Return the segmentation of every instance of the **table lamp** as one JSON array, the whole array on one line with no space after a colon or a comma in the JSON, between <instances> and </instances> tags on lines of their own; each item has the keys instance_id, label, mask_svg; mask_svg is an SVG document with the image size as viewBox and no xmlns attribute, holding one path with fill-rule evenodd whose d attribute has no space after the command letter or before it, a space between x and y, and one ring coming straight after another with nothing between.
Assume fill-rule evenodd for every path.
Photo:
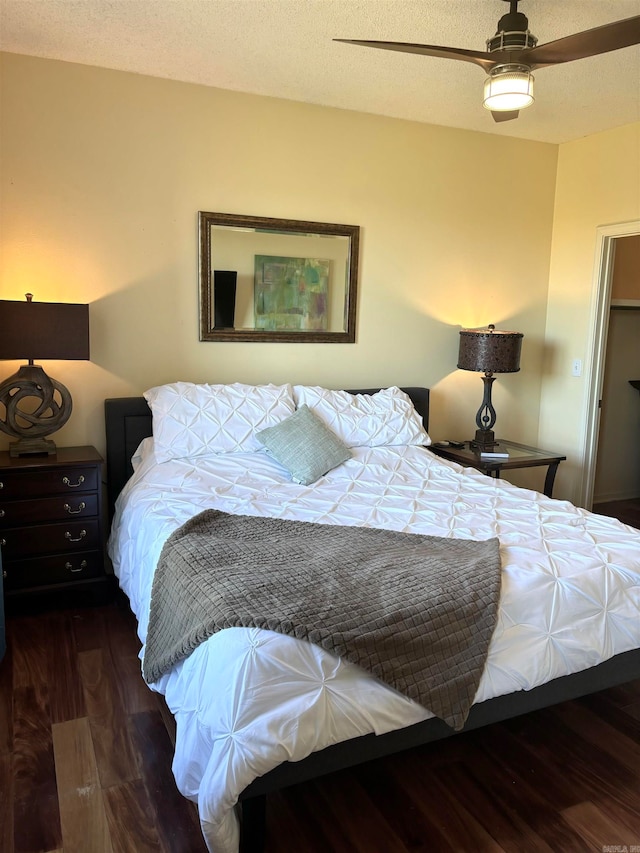
<instances>
[{"instance_id":1,"label":"table lamp","mask_svg":"<svg viewBox=\"0 0 640 853\"><path fill-rule=\"evenodd\" d=\"M55 443L45 437L60 429L68 420L72 411L71 395L65 386L48 376L40 365L34 364L34 359L77 360L89 360L89 316L88 305L80 304L33 302L33 294L27 293L25 302L0 300L0 360L28 359L28 364L21 366L17 372L0 384L0 430L17 439L10 444L9 451L11 457L33 454L56 454Z\"/></svg>"},{"instance_id":2,"label":"table lamp","mask_svg":"<svg viewBox=\"0 0 640 853\"><path fill-rule=\"evenodd\" d=\"M492 324L485 328L460 330L458 368L483 373L484 397L476 416L477 428L475 438L470 444L476 451L489 450L496 445L493 428L496 420L496 413L491 400L492 385L494 381L493 373L507 373L518 372L520 368L520 357L523 333L498 330Z\"/></svg>"}]
</instances>

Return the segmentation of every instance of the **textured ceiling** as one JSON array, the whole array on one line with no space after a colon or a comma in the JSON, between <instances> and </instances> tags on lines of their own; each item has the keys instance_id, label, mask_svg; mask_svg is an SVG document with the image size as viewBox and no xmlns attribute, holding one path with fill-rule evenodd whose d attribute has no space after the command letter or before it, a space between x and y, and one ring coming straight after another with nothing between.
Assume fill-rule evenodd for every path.
<instances>
[{"instance_id":1,"label":"textured ceiling","mask_svg":"<svg viewBox=\"0 0 640 853\"><path fill-rule=\"evenodd\" d=\"M211 86L497 134L558 143L640 120L640 46L536 71L535 103L515 121L497 124L482 106L483 71L469 63L370 49L333 42L334 38L406 41L485 50L485 40L495 33L497 21L509 8L503 0L0 0L0 50L104 67ZM640 14L640 0L521 0L519 10L528 16L530 28L541 44L586 29Z\"/></svg>"}]
</instances>

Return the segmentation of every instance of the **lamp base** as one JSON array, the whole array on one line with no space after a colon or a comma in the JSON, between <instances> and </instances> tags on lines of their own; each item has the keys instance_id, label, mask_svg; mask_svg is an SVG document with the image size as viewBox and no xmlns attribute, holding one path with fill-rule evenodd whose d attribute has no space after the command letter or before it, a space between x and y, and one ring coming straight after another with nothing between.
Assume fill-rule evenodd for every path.
<instances>
[{"instance_id":1,"label":"lamp base","mask_svg":"<svg viewBox=\"0 0 640 853\"><path fill-rule=\"evenodd\" d=\"M13 458L29 455L54 455L58 452L54 441L44 438L23 438L9 444L9 456Z\"/></svg>"},{"instance_id":2,"label":"lamp base","mask_svg":"<svg viewBox=\"0 0 640 853\"><path fill-rule=\"evenodd\" d=\"M19 441L11 443L9 451L11 457L33 454L41 454L52 455L56 453L55 443L45 437L59 430L69 419L72 409L71 395L64 385L48 376L40 365L22 365L15 374L0 384L0 430Z\"/></svg>"},{"instance_id":3,"label":"lamp base","mask_svg":"<svg viewBox=\"0 0 640 853\"><path fill-rule=\"evenodd\" d=\"M494 431L489 429L477 429L475 435L475 439L470 442L470 448L477 451L490 450L494 448L498 443L495 439Z\"/></svg>"}]
</instances>

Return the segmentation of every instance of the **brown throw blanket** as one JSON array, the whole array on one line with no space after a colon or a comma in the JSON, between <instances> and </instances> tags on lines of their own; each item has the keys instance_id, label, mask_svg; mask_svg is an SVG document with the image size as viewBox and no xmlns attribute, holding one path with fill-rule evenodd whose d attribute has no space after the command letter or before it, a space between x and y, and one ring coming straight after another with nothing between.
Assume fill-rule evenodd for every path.
<instances>
[{"instance_id":1,"label":"brown throw blanket","mask_svg":"<svg viewBox=\"0 0 640 853\"><path fill-rule=\"evenodd\" d=\"M357 664L458 729L463 726L477 690L497 616L500 587L499 540L477 541L450 539L364 527L342 526L229 514L208 509L191 519L169 537L162 551L153 582L150 616L143 666L145 681L152 683L216 631L231 627L258 627L303 639Z\"/></svg>"}]
</instances>

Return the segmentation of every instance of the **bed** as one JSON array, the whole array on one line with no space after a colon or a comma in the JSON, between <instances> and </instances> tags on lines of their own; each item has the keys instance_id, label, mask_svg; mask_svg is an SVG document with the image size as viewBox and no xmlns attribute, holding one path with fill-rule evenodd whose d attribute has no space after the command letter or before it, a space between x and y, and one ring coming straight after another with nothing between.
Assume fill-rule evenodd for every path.
<instances>
[{"instance_id":1,"label":"bed","mask_svg":"<svg viewBox=\"0 0 640 853\"><path fill-rule=\"evenodd\" d=\"M451 539L499 540L503 579L499 612L484 671L464 731L640 677L640 530L439 458L428 450L429 391L419 388L336 391L303 386L199 386L179 383L151 390L145 397L106 400L108 496L114 516L109 548L115 572L135 614L144 654L154 570L166 541L191 518L212 508L223 513L386 529ZM271 791L365 761L456 734L450 725L360 668L302 640L260 629L233 627L210 636L194 652L150 685L164 696L176 720L176 750L173 769L180 791L198 805L204 839L212 853L259 850L263 842L265 798ZM255 441L256 433L293 417L301 407L309 409L350 448L348 458L309 484L293 482L290 470ZM215 412L219 395L231 391L226 416ZM233 422L244 404L249 416Z\"/></svg>"}]
</instances>

